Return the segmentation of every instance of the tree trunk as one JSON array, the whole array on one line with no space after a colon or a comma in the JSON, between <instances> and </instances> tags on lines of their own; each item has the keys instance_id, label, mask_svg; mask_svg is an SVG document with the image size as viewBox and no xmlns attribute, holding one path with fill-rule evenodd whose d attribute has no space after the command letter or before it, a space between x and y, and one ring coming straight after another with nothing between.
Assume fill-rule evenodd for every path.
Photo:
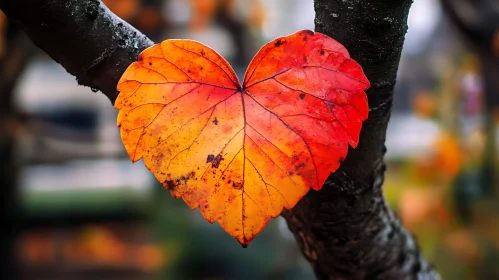
<instances>
[{"instance_id":1,"label":"tree trunk","mask_svg":"<svg viewBox=\"0 0 499 280\"><path fill-rule=\"evenodd\" d=\"M385 166L383 162L385 135L391 109L393 91L399 59L403 44L410 0L349 0L337 1L315 0L316 30L337 39L349 49L351 56L361 64L372 85L368 93L370 109L369 118L364 124L358 148L350 151L348 156L338 171L332 174L321 191L312 191L292 210L283 213L304 254L311 263L319 279L440 279L432 267L423 258L412 235L405 229L386 204L381 188ZM43 49L77 78L80 83L102 91L114 102L116 95L116 83L126 68L144 48L153 45L151 41L127 24L119 20L97 0L69 0L63 4L56 0L3 0L0 7L11 18L16 20L39 47Z\"/></svg>"},{"instance_id":2,"label":"tree trunk","mask_svg":"<svg viewBox=\"0 0 499 280\"><path fill-rule=\"evenodd\" d=\"M393 91L401 52L407 27L407 17L412 0L394 1L379 0L363 1L359 0L339 1L315 0L316 17L315 22L317 31L327 34L345 45L352 57L359 62L372 85L367 92L370 110L368 120L364 123L358 147L350 150L346 159L337 171L329 177L321 191L312 191L291 210L283 214L307 259L311 262L318 277L324 279L439 279L431 265L421 256L414 237L402 226L399 220L387 206L381 187L384 180L385 165L383 161L385 136L392 105Z\"/></svg>"}]
</instances>

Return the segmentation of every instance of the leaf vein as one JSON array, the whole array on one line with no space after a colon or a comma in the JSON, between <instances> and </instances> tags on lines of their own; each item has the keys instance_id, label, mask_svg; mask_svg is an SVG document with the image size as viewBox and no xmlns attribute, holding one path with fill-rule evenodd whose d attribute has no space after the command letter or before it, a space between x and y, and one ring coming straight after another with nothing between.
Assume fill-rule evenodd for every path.
<instances>
[{"instance_id":1,"label":"leaf vein","mask_svg":"<svg viewBox=\"0 0 499 280\"><path fill-rule=\"evenodd\" d=\"M225 73L225 75L229 78L236 88L239 88L239 84L235 81L232 78L222 67L210 59L193 51L189 50L172 43L172 45L187 52L191 53L198 56L199 57L203 58L211 63L216 66Z\"/></svg>"},{"instance_id":2,"label":"leaf vein","mask_svg":"<svg viewBox=\"0 0 499 280\"><path fill-rule=\"evenodd\" d=\"M249 136L247 136L265 155L266 156L271 160L274 164L275 165L289 178L290 178L292 182L296 185L296 182L289 176L287 172L272 159L253 139ZM255 168L256 170L256 167Z\"/></svg>"},{"instance_id":3,"label":"leaf vein","mask_svg":"<svg viewBox=\"0 0 499 280\"><path fill-rule=\"evenodd\" d=\"M263 108L271 114L273 115L280 121L289 129L301 138L303 142L306 146L309 153L314 166L314 168L316 175L316 184L319 185L318 174L318 172L314 157L311 151L311 149L309 145L302 135L295 130L286 123L274 112L268 109L260 103L254 98L251 95L247 94L247 95Z\"/></svg>"}]
</instances>

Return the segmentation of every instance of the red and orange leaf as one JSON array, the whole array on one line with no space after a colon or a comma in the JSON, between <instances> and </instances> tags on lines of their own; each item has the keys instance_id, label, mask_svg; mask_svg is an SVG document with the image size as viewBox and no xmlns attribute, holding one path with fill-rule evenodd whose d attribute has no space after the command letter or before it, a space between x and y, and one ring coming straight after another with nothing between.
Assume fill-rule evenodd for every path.
<instances>
[{"instance_id":1,"label":"red and orange leaf","mask_svg":"<svg viewBox=\"0 0 499 280\"><path fill-rule=\"evenodd\" d=\"M114 106L119 110L117 123L121 130L121 138L133 163L143 158L146 166L176 198L182 197L192 209L198 208L209 223L217 222L245 247L263 229L270 219L279 216L283 208L290 209L312 188L319 190L330 173L335 171L346 156L349 145L356 148L362 123L368 116L368 106L365 91L370 85L359 65L349 57L347 50L336 41L322 34L304 30L268 43L258 53L249 65L242 86L230 65L216 52L203 44L189 40L166 40L143 51L138 61L131 64L118 83L119 96Z\"/></svg>"}]
</instances>

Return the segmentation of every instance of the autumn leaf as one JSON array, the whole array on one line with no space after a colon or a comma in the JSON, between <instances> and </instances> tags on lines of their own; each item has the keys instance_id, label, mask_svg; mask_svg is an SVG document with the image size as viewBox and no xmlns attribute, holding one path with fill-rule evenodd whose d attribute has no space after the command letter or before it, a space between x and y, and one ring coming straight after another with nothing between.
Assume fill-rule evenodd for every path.
<instances>
[{"instance_id":1,"label":"autumn leaf","mask_svg":"<svg viewBox=\"0 0 499 280\"><path fill-rule=\"evenodd\" d=\"M346 156L349 145L355 148L358 143L361 126L369 113L365 90L370 84L359 66L340 43L322 34L304 30L285 37L278 38L264 46L253 59L246 72L242 86L230 64L212 49L198 42L187 40L166 40L143 51L138 60L130 65L118 83L119 95L114 106L119 110L117 123L121 131L121 137L131 160L135 162L143 158L146 166L175 198L182 197L191 209L198 208L208 222L217 222L245 247L263 229L270 219L279 216L283 208L290 209L311 189L319 190L331 172L335 171Z\"/></svg>"}]
</instances>

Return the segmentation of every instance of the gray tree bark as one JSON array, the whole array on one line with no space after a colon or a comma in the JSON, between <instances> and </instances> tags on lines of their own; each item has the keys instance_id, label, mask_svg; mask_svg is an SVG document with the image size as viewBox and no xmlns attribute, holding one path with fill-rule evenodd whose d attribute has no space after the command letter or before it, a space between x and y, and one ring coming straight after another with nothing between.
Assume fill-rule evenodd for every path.
<instances>
[{"instance_id":1,"label":"gray tree bark","mask_svg":"<svg viewBox=\"0 0 499 280\"><path fill-rule=\"evenodd\" d=\"M0 8L8 17L19 25L35 44L63 66L71 75L75 76L79 84L87 86L103 92L113 103L117 96L116 86L119 79L129 64L136 60L141 51L154 44L146 36L116 16L103 4L97 0L40 0L36 1L24 0L0 0Z\"/></svg>"},{"instance_id":2,"label":"gray tree bark","mask_svg":"<svg viewBox=\"0 0 499 280\"><path fill-rule=\"evenodd\" d=\"M370 108L369 119L364 123L358 148L352 149L340 169L329 177L321 191L312 191L292 210L283 213L305 256L312 264L319 279L439 279L438 275L431 266L421 255L414 237L405 229L386 204L381 187L384 179L385 166L383 162L385 135L390 114L394 87L399 60L407 27L406 23L411 0L345 0L339 1L315 0L316 31L327 34L344 44L352 55L362 66L373 87L367 91ZM118 19L98 0L70 0L66 1L50 0L2 0L0 7L9 17L19 23L32 40L77 79L79 83L100 90L114 103L117 95L115 87L117 82L128 65L137 59L138 54L153 43L146 37L126 23Z\"/></svg>"},{"instance_id":3,"label":"gray tree bark","mask_svg":"<svg viewBox=\"0 0 499 280\"><path fill-rule=\"evenodd\" d=\"M317 276L321 279L439 279L438 275L433 268L421 255L415 239L402 225L400 221L388 207L384 198L382 190L385 167L383 157L386 150L384 145L387 126L390 117L394 86L405 34L407 30L407 17L412 0L389 1L383 0L369 0L325 1L315 0L316 21L316 31L324 33L338 40L348 49L352 57L359 62L371 83L371 87L367 92L370 110L368 120L364 123L358 147L350 150L346 159L337 171L330 176L320 192L311 191L293 210L283 213L303 252L314 268Z\"/></svg>"}]
</instances>

